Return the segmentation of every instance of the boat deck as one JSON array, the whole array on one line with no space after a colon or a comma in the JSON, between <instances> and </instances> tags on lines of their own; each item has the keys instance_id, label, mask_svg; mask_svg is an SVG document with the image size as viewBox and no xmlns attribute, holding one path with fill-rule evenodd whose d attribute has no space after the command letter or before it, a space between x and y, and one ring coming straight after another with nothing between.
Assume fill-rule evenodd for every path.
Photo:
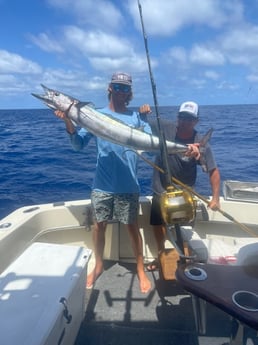
<instances>
[{"instance_id":1,"label":"boat deck","mask_svg":"<svg viewBox=\"0 0 258 345\"><path fill-rule=\"evenodd\" d=\"M111 262L106 262L105 270L92 290L87 290L86 296L87 306L85 318L77 338L75 345L87 344L104 345L166 345L203 345L222 344L229 341L231 326L230 316L212 305L207 304L207 327L205 336L199 336L196 331L191 296L184 291L176 281L161 279L158 271L148 273L153 285L151 292L146 295L139 292L138 281L134 264Z\"/></svg>"}]
</instances>

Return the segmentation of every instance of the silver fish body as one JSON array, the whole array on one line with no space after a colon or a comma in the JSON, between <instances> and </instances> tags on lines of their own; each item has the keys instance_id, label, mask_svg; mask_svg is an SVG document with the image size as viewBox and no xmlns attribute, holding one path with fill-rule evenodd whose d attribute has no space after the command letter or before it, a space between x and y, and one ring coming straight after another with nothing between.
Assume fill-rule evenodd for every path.
<instances>
[{"instance_id":1,"label":"silver fish body","mask_svg":"<svg viewBox=\"0 0 258 345\"><path fill-rule=\"evenodd\" d=\"M143 131L139 129L133 128L122 122L110 116L99 112L92 107L91 103L82 102L60 92L55 90L50 89L43 85L42 86L46 94L42 95L32 93L33 96L43 101L48 107L66 112L67 116L71 121L79 126L84 128L96 136L119 145L138 150L149 152L157 151L160 150L159 138ZM187 146L175 143L170 141L166 141L167 150L169 154L179 153L183 153L187 151Z\"/></svg>"}]
</instances>

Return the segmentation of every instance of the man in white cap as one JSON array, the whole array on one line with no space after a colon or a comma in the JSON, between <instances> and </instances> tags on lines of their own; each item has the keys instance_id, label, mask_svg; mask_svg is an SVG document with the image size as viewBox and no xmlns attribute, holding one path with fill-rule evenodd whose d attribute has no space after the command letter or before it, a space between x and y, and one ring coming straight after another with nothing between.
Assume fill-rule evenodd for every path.
<instances>
[{"instance_id":1,"label":"man in white cap","mask_svg":"<svg viewBox=\"0 0 258 345\"><path fill-rule=\"evenodd\" d=\"M177 120L177 124L175 124L170 121L165 121L161 123L163 133L166 139L178 143L188 145L186 144L199 143L201 138L195 129L195 127L199 120L199 108L197 103L190 101L186 102L182 103L179 109ZM166 231L161 214L160 205L160 196L166 189L166 184L165 175L160 172L156 169L154 169L152 182L153 186L153 196L151 210L151 217L150 222L153 228L157 244L157 248L159 252L164 250L165 235ZM194 187L197 175L197 166L201 162L193 157L177 155L168 155L168 161L171 177L174 177L190 187ZM220 190L220 174L210 146L207 144L204 154L205 170L209 174L209 178L212 191L212 198L208 206L215 211L220 206L219 202ZM157 259L147 266L148 271L156 269L158 265ZM156 158L155 164L163 169L164 168L160 154ZM153 132L155 132L155 128L153 128Z\"/></svg>"}]
</instances>

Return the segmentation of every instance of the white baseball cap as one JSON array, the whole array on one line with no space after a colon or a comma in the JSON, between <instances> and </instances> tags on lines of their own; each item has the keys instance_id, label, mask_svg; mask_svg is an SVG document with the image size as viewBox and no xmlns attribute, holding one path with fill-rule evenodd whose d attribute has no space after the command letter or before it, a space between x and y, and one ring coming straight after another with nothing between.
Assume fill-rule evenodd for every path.
<instances>
[{"instance_id":1,"label":"white baseball cap","mask_svg":"<svg viewBox=\"0 0 258 345\"><path fill-rule=\"evenodd\" d=\"M187 101L187 102L182 103L179 110L179 115L188 115L193 117L197 119L198 119L199 115L199 108L197 103L191 101Z\"/></svg>"}]
</instances>

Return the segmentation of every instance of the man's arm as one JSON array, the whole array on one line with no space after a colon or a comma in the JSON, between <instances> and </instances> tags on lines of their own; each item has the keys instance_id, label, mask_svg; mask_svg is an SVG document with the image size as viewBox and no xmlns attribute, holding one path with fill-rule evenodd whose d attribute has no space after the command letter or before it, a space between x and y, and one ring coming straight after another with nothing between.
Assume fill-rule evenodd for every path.
<instances>
[{"instance_id":1,"label":"man's arm","mask_svg":"<svg viewBox=\"0 0 258 345\"><path fill-rule=\"evenodd\" d=\"M56 116L65 122L66 130L70 137L71 143L75 151L78 151L88 144L89 140L91 139L93 135L92 134L88 132L83 128L78 132L77 131L72 122L67 116L66 113L59 110L57 110L54 112Z\"/></svg>"},{"instance_id":2,"label":"man's arm","mask_svg":"<svg viewBox=\"0 0 258 345\"><path fill-rule=\"evenodd\" d=\"M212 189L212 198L209 204L209 207L213 210L220 208L220 173L218 168L213 168L209 173L211 189Z\"/></svg>"}]
</instances>

